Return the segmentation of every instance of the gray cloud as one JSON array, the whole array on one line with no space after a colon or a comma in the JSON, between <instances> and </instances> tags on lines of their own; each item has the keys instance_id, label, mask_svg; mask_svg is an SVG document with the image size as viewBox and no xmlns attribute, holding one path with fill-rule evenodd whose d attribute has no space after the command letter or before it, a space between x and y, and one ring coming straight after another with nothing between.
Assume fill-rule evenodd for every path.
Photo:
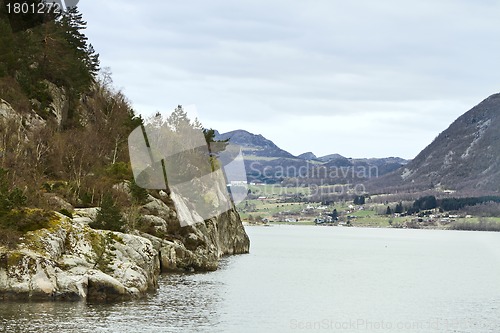
<instances>
[{"instance_id":1,"label":"gray cloud","mask_svg":"<svg viewBox=\"0 0 500 333\"><path fill-rule=\"evenodd\" d=\"M178 104L196 104L204 124L225 131L240 128L262 134L296 155L309 149L320 155L337 152L350 156L364 157L397 155L412 158L453 120L499 88L496 68L500 66L500 25L497 18L500 4L494 1L326 1L200 1L158 1L141 2L111 0L96 5L89 1L80 1L80 8L89 23L88 36L101 54L102 66L111 66L115 82L133 102L137 111L146 115L158 110L166 111Z\"/></svg>"}]
</instances>

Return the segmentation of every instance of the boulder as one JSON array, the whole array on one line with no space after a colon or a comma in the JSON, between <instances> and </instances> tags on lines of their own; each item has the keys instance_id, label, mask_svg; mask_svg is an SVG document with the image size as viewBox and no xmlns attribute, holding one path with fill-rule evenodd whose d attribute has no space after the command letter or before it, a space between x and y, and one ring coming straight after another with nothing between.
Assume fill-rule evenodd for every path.
<instances>
[{"instance_id":1,"label":"boulder","mask_svg":"<svg viewBox=\"0 0 500 333\"><path fill-rule=\"evenodd\" d=\"M88 299L96 301L112 301L121 300L125 299L127 295L127 291L125 287L121 282L114 278L98 270L90 270L88 273Z\"/></svg>"},{"instance_id":2,"label":"boulder","mask_svg":"<svg viewBox=\"0 0 500 333\"><path fill-rule=\"evenodd\" d=\"M93 221L95 220L99 211L99 208L97 207L93 207L91 208L78 208L74 210L74 214L72 214L76 217L83 217L88 218Z\"/></svg>"},{"instance_id":3,"label":"boulder","mask_svg":"<svg viewBox=\"0 0 500 333\"><path fill-rule=\"evenodd\" d=\"M73 210L73 206L62 198L52 193L44 193L44 197L51 208L58 211L63 210L71 211Z\"/></svg>"},{"instance_id":4,"label":"boulder","mask_svg":"<svg viewBox=\"0 0 500 333\"><path fill-rule=\"evenodd\" d=\"M129 299L143 295L149 290L157 288L160 269L159 254L148 239L133 235L101 230L94 230L84 224L59 214L57 222L50 228L27 233L23 242L16 250L0 249L0 299L65 300L87 299L100 301L107 300Z\"/></svg>"}]
</instances>

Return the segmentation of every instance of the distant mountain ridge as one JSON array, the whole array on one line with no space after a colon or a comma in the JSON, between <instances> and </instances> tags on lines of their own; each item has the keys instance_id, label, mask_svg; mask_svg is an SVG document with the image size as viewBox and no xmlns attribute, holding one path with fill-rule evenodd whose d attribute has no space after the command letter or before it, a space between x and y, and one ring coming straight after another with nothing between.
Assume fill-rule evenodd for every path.
<instances>
[{"instance_id":1,"label":"distant mountain ridge","mask_svg":"<svg viewBox=\"0 0 500 333\"><path fill-rule=\"evenodd\" d=\"M215 140L229 140L233 143L241 146L245 160L247 171L247 176L249 180L260 181L271 183L280 182L288 178L308 178L309 176L301 177L299 170L312 170L307 175L314 174L313 169L322 168L326 170L333 170L343 168L344 172L338 174L343 175L348 174L347 169L353 170L349 176L339 176L327 181L344 183L349 182L354 182L356 177L351 176L355 169L377 170L370 173L369 177L377 177L397 169L409 162L401 158L394 157L382 158L363 158L359 159L347 158L339 154L332 154L321 157L317 157L314 153L308 152L295 156L279 147L270 140L259 134L254 134L242 129L223 133L215 132ZM302 180L307 183L310 179Z\"/></svg>"},{"instance_id":2,"label":"distant mountain ridge","mask_svg":"<svg viewBox=\"0 0 500 333\"><path fill-rule=\"evenodd\" d=\"M253 155L263 157L272 157L295 158L295 156L280 148L271 141L265 138L261 134L256 135L244 130L236 130L221 134L216 131L215 140L225 140L229 139L232 143L239 145L242 147L246 155Z\"/></svg>"}]
</instances>

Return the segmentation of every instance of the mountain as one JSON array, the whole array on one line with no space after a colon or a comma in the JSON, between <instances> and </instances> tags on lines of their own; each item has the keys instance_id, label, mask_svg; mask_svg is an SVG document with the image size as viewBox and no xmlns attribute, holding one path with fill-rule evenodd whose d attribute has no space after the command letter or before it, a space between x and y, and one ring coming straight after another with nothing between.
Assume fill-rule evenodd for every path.
<instances>
[{"instance_id":1,"label":"mountain","mask_svg":"<svg viewBox=\"0 0 500 333\"><path fill-rule=\"evenodd\" d=\"M328 162L333 160L344 159L345 159L345 157L339 154L328 154L330 155L322 156L317 159L323 162Z\"/></svg>"},{"instance_id":2,"label":"mountain","mask_svg":"<svg viewBox=\"0 0 500 333\"><path fill-rule=\"evenodd\" d=\"M352 161L352 159L350 159L338 154L333 154L331 155L327 155L329 156L325 161L325 165L331 166L334 167L346 167L354 165Z\"/></svg>"},{"instance_id":3,"label":"mountain","mask_svg":"<svg viewBox=\"0 0 500 333\"><path fill-rule=\"evenodd\" d=\"M319 161L325 162L325 165L333 166L338 167L357 166L372 167L377 167L379 175L383 175L393 171L408 163L409 161L398 157L376 158L347 158L339 154L332 154L324 156L318 158Z\"/></svg>"},{"instance_id":4,"label":"mountain","mask_svg":"<svg viewBox=\"0 0 500 333\"><path fill-rule=\"evenodd\" d=\"M225 140L229 139L232 143L239 145L243 148L244 155L249 156L267 157L282 158L295 158L295 156L277 146L271 141L265 138L261 135L256 135L244 130L237 130L221 134L217 132L214 140Z\"/></svg>"},{"instance_id":5,"label":"mountain","mask_svg":"<svg viewBox=\"0 0 500 333\"><path fill-rule=\"evenodd\" d=\"M402 169L373 181L370 187L380 189L384 187L392 191L396 188L411 188L415 190L419 190L432 188L471 191L500 192L500 94L494 94L458 118L430 144Z\"/></svg>"},{"instance_id":6,"label":"mountain","mask_svg":"<svg viewBox=\"0 0 500 333\"><path fill-rule=\"evenodd\" d=\"M301 154L297 156L299 159L308 160L316 160L317 158L315 154L311 152L307 152L302 154Z\"/></svg>"},{"instance_id":7,"label":"mountain","mask_svg":"<svg viewBox=\"0 0 500 333\"><path fill-rule=\"evenodd\" d=\"M378 177L384 175L394 171L409 163L411 161L397 157L388 157L386 158L372 158L364 159L366 158L355 159L351 159L355 165L364 165L368 167L375 167L378 173Z\"/></svg>"},{"instance_id":8,"label":"mountain","mask_svg":"<svg viewBox=\"0 0 500 333\"><path fill-rule=\"evenodd\" d=\"M287 182L292 180L301 184L331 184L358 183L374 177L387 174L406 164L408 161L395 157L376 159L363 158L359 159L347 158L338 154L331 154L318 158L313 152L306 152L296 157L279 147L270 140L260 135L253 134L244 130L237 130L225 133L215 132L215 140L229 140L233 143L242 146L247 174L247 178L251 181L261 181L266 183Z\"/></svg>"}]
</instances>

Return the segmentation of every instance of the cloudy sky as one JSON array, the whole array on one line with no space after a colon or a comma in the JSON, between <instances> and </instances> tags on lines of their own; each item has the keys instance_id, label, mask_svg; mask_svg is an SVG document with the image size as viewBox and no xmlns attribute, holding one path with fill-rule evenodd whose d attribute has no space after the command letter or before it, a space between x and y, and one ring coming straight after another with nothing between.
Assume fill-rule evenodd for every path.
<instances>
[{"instance_id":1,"label":"cloudy sky","mask_svg":"<svg viewBox=\"0 0 500 333\"><path fill-rule=\"evenodd\" d=\"M100 2L81 0L79 6L88 24L87 34L101 57L101 67L110 67L116 87L122 89L138 112L146 116L158 111L169 112L177 105L196 105L202 124L224 132L240 128L263 135L294 155L311 151L320 156L336 152L348 157L377 157L398 156L411 159L455 119L488 96L500 91L499 69L500 65L500 2L493 0L474 1L464 0L422 0L416 1L386 0L374 1L298 0L178 1L152 0L148 1L110 0Z\"/></svg>"}]
</instances>

